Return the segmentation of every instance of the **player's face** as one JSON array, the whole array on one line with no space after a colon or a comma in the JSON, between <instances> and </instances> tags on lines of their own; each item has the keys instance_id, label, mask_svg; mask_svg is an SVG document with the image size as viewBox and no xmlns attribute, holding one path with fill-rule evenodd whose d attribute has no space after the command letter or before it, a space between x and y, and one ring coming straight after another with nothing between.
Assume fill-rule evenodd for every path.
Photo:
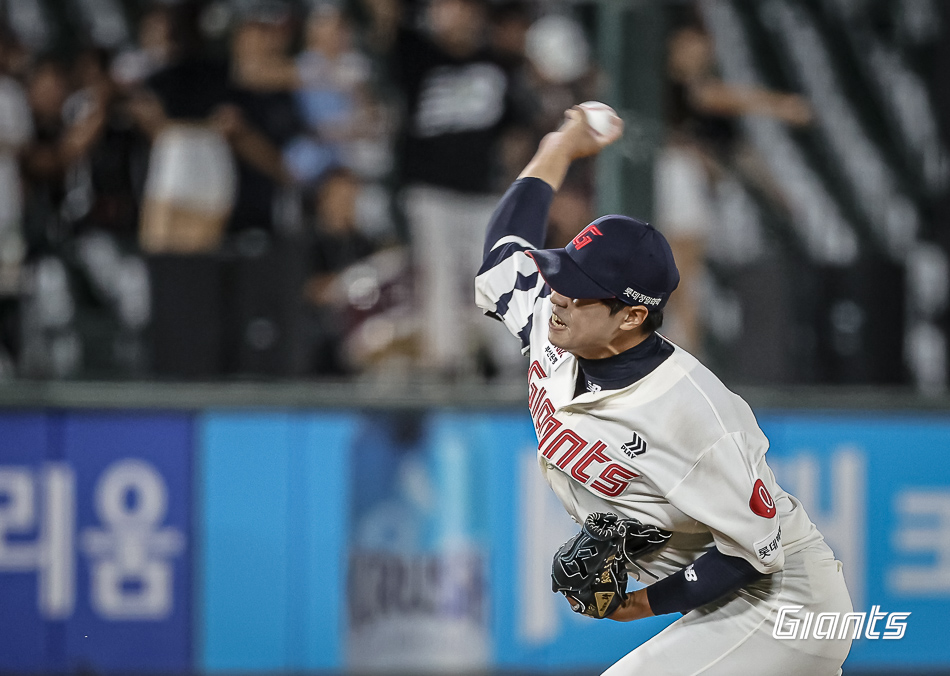
<instances>
[{"instance_id":1,"label":"player's face","mask_svg":"<svg viewBox=\"0 0 950 676\"><path fill-rule=\"evenodd\" d=\"M616 353L612 347L623 332L622 327L627 313L621 312L611 315L609 307L602 300L588 299L572 299L552 291L550 300L554 306L553 313L548 325L548 339L553 345L580 357L591 359L599 359L608 357Z\"/></svg>"}]
</instances>

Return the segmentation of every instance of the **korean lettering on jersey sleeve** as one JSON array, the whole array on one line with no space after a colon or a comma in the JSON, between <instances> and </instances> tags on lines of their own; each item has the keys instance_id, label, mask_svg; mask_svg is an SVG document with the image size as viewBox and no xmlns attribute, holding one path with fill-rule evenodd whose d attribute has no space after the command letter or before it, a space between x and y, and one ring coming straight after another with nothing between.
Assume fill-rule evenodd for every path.
<instances>
[{"instance_id":1,"label":"korean lettering on jersey sleeve","mask_svg":"<svg viewBox=\"0 0 950 676\"><path fill-rule=\"evenodd\" d=\"M751 439L745 433L737 432L724 436L708 449L686 475L666 496L671 504L709 528L719 549L723 554L744 558L762 573L771 574L782 569L785 557L782 545L781 524L773 496L776 492L772 475L758 477L751 460L753 454L745 451L743 445L760 443Z\"/></svg>"}]
</instances>

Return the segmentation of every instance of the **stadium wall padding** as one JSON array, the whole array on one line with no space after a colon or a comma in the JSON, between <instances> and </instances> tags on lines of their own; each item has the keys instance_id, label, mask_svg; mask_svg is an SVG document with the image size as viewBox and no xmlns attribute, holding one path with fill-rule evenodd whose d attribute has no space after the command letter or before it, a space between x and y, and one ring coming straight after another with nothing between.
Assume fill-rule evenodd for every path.
<instances>
[{"instance_id":1,"label":"stadium wall padding","mask_svg":"<svg viewBox=\"0 0 950 676\"><path fill-rule=\"evenodd\" d=\"M89 670L104 673L218 673L400 668L404 671L577 668L608 665L676 618L669 617L622 625L579 618L548 587L551 553L576 529L537 472L533 429L526 413L433 411L217 411L175 412L40 410L0 413L0 617L0 671L22 673ZM780 484L800 498L843 563L858 611L909 612L906 634L898 641L863 637L853 644L849 667L950 668L950 645L940 635L950 604L950 415L766 411L758 419L772 443L768 458Z\"/></svg>"}]
</instances>

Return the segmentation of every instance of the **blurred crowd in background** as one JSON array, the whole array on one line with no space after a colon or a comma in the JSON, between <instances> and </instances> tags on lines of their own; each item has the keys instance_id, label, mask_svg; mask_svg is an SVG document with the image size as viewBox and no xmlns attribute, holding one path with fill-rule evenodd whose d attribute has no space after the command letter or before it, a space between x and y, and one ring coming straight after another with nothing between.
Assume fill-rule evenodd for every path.
<instances>
[{"instance_id":1,"label":"blurred crowd in background","mask_svg":"<svg viewBox=\"0 0 950 676\"><path fill-rule=\"evenodd\" d=\"M517 342L473 308L472 280L480 263L484 231L496 200L572 104L603 97L606 74L593 57L597 3L532 0L258 0L155 2L144 0L6 0L0 3L0 378L433 377L450 380L522 376ZM912 384L941 393L947 381L946 118L937 64L947 62L945 16L938 2L772 1L750 11L727 2L667 3L662 130L650 142L656 153L653 220L673 244L683 281L666 314L668 336L741 381ZM552 207L548 246L563 246L596 215L596 163L577 162ZM867 103L832 77L861 53L871 65L856 80L883 78L876 102ZM854 36L823 61L812 30ZM752 20L789 39L775 47L758 45ZM758 50L782 50L769 76ZM626 147L643 139L633 118Z\"/></svg>"}]
</instances>

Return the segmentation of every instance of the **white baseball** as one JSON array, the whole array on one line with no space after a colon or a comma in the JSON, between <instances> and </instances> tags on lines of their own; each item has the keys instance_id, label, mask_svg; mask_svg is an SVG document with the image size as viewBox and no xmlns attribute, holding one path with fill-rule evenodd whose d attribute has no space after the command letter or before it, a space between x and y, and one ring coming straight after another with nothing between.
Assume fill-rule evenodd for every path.
<instances>
[{"instance_id":1,"label":"white baseball","mask_svg":"<svg viewBox=\"0 0 950 676\"><path fill-rule=\"evenodd\" d=\"M605 137L611 137L615 135L616 131L615 125L619 117L614 109L603 103L595 101L588 101L578 105L584 112L589 126L593 129L596 134Z\"/></svg>"}]
</instances>

